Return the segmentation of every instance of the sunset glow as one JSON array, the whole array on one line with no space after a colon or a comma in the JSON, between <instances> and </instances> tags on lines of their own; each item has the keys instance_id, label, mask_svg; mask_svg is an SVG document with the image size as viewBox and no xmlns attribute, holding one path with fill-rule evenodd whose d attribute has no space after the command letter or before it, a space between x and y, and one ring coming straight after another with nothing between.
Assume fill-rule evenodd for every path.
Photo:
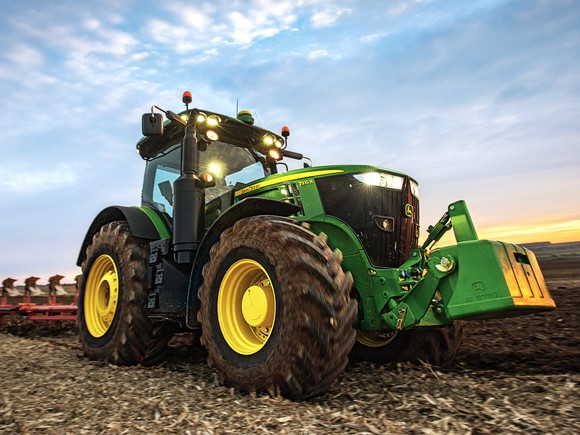
<instances>
[{"instance_id":1,"label":"sunset glow","mask_svg":"<svg viewBox=\"0 0 580 435\"><path fill-rule=\"evenodd\" d=\"M570 221L541 224L527 224L478 229L478 234L481 239L500 240L513 243L530 243L548 241L552 243L556 243L580 241L580 219Z\"/></svg>"}]
</instances>

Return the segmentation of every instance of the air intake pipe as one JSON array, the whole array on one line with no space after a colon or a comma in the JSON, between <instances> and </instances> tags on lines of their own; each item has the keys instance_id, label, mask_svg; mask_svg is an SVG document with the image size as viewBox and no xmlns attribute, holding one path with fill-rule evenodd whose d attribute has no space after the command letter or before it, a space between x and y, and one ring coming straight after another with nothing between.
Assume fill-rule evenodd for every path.
<instances>
[{"instance_id":1,"label":"air intake pipe","mask_svg":"<svg viewBox=\"0 0 580 435\"><path fill-rule=\"evenodd\" d=\"M199 147L197 134L193 122L185 127L185 133L182 143L181 154L181 176L173 183L173 246L176 263L192 263L204 232L205 224L204 206L205 202L205 191L199 178Z\"/></svg>"}]
</instances>

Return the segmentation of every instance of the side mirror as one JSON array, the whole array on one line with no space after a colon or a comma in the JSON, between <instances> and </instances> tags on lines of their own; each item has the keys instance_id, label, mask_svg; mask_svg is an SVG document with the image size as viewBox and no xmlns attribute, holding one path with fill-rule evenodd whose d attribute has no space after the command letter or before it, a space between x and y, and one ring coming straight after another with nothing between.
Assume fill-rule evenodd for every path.
<instances>
[{"instance_id":1,"label":"side mirror","mask_svg":"<svg viewBox=\"0 0 580 435\"><path fill-rule=\"evenodd\" d=\"M142 134L145 136L154 136L163 134L163 115L159 113L146 113L142 115Z\"/></svg>"}]
</instances>

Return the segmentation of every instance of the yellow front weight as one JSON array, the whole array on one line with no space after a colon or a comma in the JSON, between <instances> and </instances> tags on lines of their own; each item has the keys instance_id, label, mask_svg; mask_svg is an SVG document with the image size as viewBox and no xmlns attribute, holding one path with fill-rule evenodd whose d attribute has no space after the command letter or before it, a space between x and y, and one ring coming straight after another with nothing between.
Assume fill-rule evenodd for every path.
<instances>
[{"instance_id":1,"label":"yellow front weight","mask_svg":"<svg viewBox=\"0 0 580 435\"><path fill-rule=\"evenodd\" d=\"M263 267L257 261L249 259L242 259L231 265L226 272L220 284L217 302L217 311L219 327L228 345L236 352L242 355L251 355L262 349L269 338L275 322L276 310L276 302L274 290L271 279Z\"/></svg>"}]
</instances>

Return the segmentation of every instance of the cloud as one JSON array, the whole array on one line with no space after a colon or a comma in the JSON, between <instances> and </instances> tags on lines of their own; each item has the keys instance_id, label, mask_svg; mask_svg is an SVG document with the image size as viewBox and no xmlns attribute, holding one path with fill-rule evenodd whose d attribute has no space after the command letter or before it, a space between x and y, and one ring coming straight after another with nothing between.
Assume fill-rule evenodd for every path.
<instances>
[{"instance_id":1,"label":"cloud","mask_svg":"<svg viewBox=\"0 0 580 435\"><path fill-rule=\"evenodd\" d=\"M325 28L330 27L336 24L340 19L343 15L347 15L351 13L351 9L347 8L342 9L332 5L326 5L326 8L315 11L311 18L311 23L314 28Z\"/></svg>"},{"instance_id":2,"label":"cloud","mask_svg":"<svg viewBox=\"0 0 580 435\"><path fill-rule=\"evenodd\" d=\"M158 43L172 46L179 54L204 50L214 47L226 48L230 46L239 47L248 47L261 40L267 40L286 32L291 33L300 32L300 19L307 20L314 29L322 29L334 26L344 18L352 13L352 8L339 6L328 0L303 0L299 1L283 0L254 0L246 2L234 2L222 0L211 3L203 3L193 6L183 3L171 3L164 6L165 14L148 21L145 27L147 33Z\"/></svg>"},{"instance_id":3,"label":"cloud","mask_svg":"<svg viewBox=\"0 0 580 435\"><path fill-rule=\"evenodd\" d=\"M370 35L366 35L360 38L361 42L366 43L372 43L381 37L377 34L368 34Z\"/></svg>"},{"instance_id":4,"label":"cloud","mask_svg":"<svg viewBox=\"0 0 580 435\"><path fill-rule=\"evenodd\" d=\"M405 13L413 9L417 6L423 6L427 4L432 2L434 0L399 0L397 1L390 2L387 11L388 14L392 16L397 16Z\"/></svg>"},{"instance_id":5,"label":"cloud","mask_svg":"<svg viewBox=\"0 0 580 435\"><path fill-rule=\"evenodd\" d=\"M18 168L5 166L0 168L0 189L4 190L9 193L28 194L34 193L35 194L74 184L76 180L75 172L69 164L65 163L58 163L54 168L39 170L37 166L27 165Z\"/></svg>"},{"instance_id":6,"label":"cloud","mask_svg":"<svg viewBox=\"0 0 580 435\"><path fill-rule=\"evenodd\" d=\"M44 63L44 57L41 52L30 45L22 42L20 42L6 48L5 54L7 61L12 63L19 68L36 68Z\"/></svg>"},{"instance_id":7,"label":"cloud","mask_svg":"<svg viewBox=\"0 0 580 435\"><path fill-rule=\"evenodd\" d=\"M314 50L309 52L307 57L312 60L315 59L317 59L327 57L329 56L329 54L327 50L319 49L321 50Z\"/></svg>"},{"instance_id":8,"label":"cloud","mask_svg":"<svg viewBox=\"0 0 580 435\"><path fill-rule=\"evenodd\" d=\"M296 18L293 12L293 2L289 1L255 0L248 5L219 2L212 4L207 3L193 6L181 3L172 3L165 7L170 16L164 19L156 18L148 21L146 27L147 31L154 40L165 45L170 45L179 53L205 50L215 48L220 45L248 46L259 39L272 37L283 31L288 30Z\"/></svg>"},{"instance_id":9,"label":"cloud","mask_svg":"<svg viewBox=\"0 0 580 435\"><path fill-rule=\"evenodd\" d=\"M151 55L150 45L139 43L140 34L128 32L122 21L111 7L106 11L95 10L89 15L72 7L61 10L55 6L33 10L22 10L18 16L10 16L7 24L11 37L10 49L3 52L7 62L0 64L0 79L13 81L18 86L4 88L0 108L6 115L5 121L9 127L4 132L5 136L21 142L29 132L44 131L47 138L53 136L57 128L66 125L66 129L74 134L74 128L97 125L93 118L100 117L102 126L104 120L123 113L133 102L146 101L158 88L157 72L142 67ZM25 111L29 126L24 133L21 129ZM75 147L89 146L89 141L85 140ZM60 138L59 145L64 146ZM30 110L31 104L36 109Z\"/></svg>"},{"instance_id":10,"label":"cloud","mask_svg":"<svg viewBox=\"0 0 580 435\"><path fill-rule=\"evenodd\" d=\"M93 30L99 29L101 27L101 23L99 20L92 18L91 18L84 21L83 24L86 29Z\"/></svg>"},{"instance_id":11,"label":"cloud","mask_svg":"<svg viewBox=\"0 0 580 435\"><path fill-rule=\"evenodd\" d=\"M140 61L148 57L149 57L150 53L143 51L144 52L139 52L131 54L130 58L134 61Z\"/></svg>"}]
</instances>

